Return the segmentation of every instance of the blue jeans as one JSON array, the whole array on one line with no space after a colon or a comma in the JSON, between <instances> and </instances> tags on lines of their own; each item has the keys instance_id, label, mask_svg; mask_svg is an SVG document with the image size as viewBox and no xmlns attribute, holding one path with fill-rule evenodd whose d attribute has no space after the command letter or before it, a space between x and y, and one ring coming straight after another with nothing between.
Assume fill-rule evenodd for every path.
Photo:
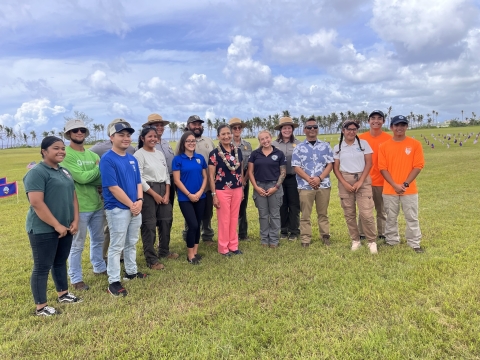
<instances>
[{"instance_id":1,"label":"blue jeans","mask_svg":"<svg viewBox=\"0 0 480 360\"><path fill-rule=\"evenodd\" d=\"M106 271L106 265L102 255L102 249L104 240L103 227L103 214L104 210L101 209L94 212L83 212L79 214L79 225L77 234L73 238L70 254L68 259L69 265L68 273L71 283L74 284L83 281L82 270L82 255L84 248L87 231L88 228L90 236L90 262L92 263L94 273L101 273Z\"/></svg>"},{"instance_id":2,"label":"blue jeans","mask_svg":"<svg viewBox=\"0 0 480 360\"><path fill-rule=\"evenodd\" d=\"M139 237L139 232L142 222L142 218L141 214L134 217L129 209L124 209L117 208L105 211L110 233L110 244L108 250L108 260L107 271L109 283L119 282L121 278L120 273L120 257L123 249L124 254L124 264L126 273L130 275L137 273L136 254L136 247Z\"/></svg>"},{"instance_id":3,"label":"blue jeans","mask_svg":"<svg viewBox=\"0 0 480 360\"><path fill-rule=\"evenodd\" d=\"M67 276L66 263L72 242L72 235L68 234L60 239L57 232L52 233L38 234L28 233L29 240L31 245L34 264L30 282L35 304L42 304L47 303L47 287L48 275L51 270L57 293L68 289L68 281Z\"/></svg>"}]
</instances>

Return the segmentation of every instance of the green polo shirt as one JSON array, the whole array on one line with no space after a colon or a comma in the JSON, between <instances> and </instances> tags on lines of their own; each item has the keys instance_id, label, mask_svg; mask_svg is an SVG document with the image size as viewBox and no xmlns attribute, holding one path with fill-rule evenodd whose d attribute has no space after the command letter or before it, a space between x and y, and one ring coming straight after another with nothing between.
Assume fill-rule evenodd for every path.
<instances>
[{"instance_id":1,"label":"green polo shirt","mask_svg":"<svg viewBox=\"0 0 480 360\"><path fill-rule=\"evenodd\" d=\"M80 212L92 212L97 211L103 208L103 204L100 196L98 192L98 187L102 185L101 180L98 162L100 158L97 154L87 149L83 151L77 151L68 146L66 148L66 156L64 160L60 165L69 170L75 182L75 186Z\"/></svg>"},{"instance_id":2,"label":"green polo shirt","mask_svg":"<svg viewBox=\"0 0 480 360\"><path fill-rule=\"evenodd\" d=\"M54 217L65 227L69 227L74 218L74 192L75 190L73 178L68 170L60 166L56 169L50 167L43 162L40 162L26 174L23 180L27 198L29 192L44 192L44 202ZM32 206L30 206L26 219L26 229L28 233L40 234L56 232L54 228L41 220L37 215Z\"/></svg>"}]
</instances>

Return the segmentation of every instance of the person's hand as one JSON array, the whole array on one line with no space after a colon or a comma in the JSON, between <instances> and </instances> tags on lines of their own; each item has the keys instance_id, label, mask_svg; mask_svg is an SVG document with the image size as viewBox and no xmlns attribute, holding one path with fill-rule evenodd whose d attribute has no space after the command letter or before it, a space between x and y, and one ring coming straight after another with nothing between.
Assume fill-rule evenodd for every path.
<instances>
[{"instance_id":1,"label":"person's hand","mask_svg":"<svg viewBox=\"0 0 480 360\"><path fill-rule=\"evenodd\" d=\"M361 186L362 186L363 182L364 181L360 181L360 180L356 182L353 185L354 190L356 193Z\"/></svg>"},{"instance_id":2,"label":"person's hand","mask_svg":"<svg viewBox=\"0 0 480 360\"><path fill-rule=\"evenodd\" d=\"M267 197L272 195L278 190L277 187L273 186L275 187L270 188L265 192L265 196L267 196Z\"/></svg>"},{"instance_id":3,"label":"person's hand","mask_svg":"<svg viewBox=\"0 0 480 360\"><path fill-rule=\"evenodd\" d=\"M215 194L213 197L213 206L218 209L220 209L220 202L217 196Z\"/></svg>"},{"instance_id":4,"label":"person's hand","mask_svg":"<svg viewBox=\"0 0 480 360\"><path fill-rule=\"evenodd\" d=\"M142 207L143 203L141 200L139 201L134 202L130 208L131 211L134 216L136 216L140 214Z\"/></svg>"},{"instance_id":5,"label":"person's hand","mask_svg":"<svg viewBox=\"0 0 480 360\"><path fill-rule=\"evenodd\" d=\"M163 195L163 199L162 204L166 204L165 205L169 203L169 199L170 195L169 192L166 192L164 196Z\"/></svg>"},{"instance_id":6,"label":"person's hand","mask_svg":"<svg viewBox=\"0 0 480 360\"><path fill-rule=\"evenodd\" d=\"M342 182L342 184L347 191L352 193L356 191L355 187L352 185L351 185L345 181L343 184Z\"/></svg>"},{"instance_id":7,"label":"person's hand","mask_svg":"<svg viewBox=\"0 0 480 360\"><path fill-rule=\"evenodd\" d=\"M154 199L157 205L158 204L162 204L164 199L159 194L155 193L154 198Z\"/></svg>"},{"instance_id":8,"label":"person's hand","mask_svg":"<svg viewBox=\"0 0 480 360\"><path fill-rule=\"evenodd\" d=\"M266 191L264 189L257 186L256 188L255 186L255 192L256 190L258 194L263 197L267 196L266 193Z\"/></svg>"},{"instance_id":9,"label":"person's hand","mask_svg":"<svg viewBox=\"0 0 480 360\"><path fill-rule=\"evenodd\" d=\"M70 225L70 227L68 229L71 234L74 235L78 232L78 228L79 222L74 220Z\"/></svg>"},{"instance_id":10,"label":"person's hand","mask_svg":"<svg viewBox=\"0 0 480 360\"><path fill-rule=\"evenodd\" d=\"M395 192L400 195L402 195L406 190L406 188L402 185L404 184L394 184L393 189L394 187Z\"/></svg>"},{"instance_id":11,"label":"person's hand","mask_svg":"<svg viewBox=\"0 0 480 360\"><path fill-rule=\"evenodd\" d=\"M61 238L67 235L67 233L69 230L70 229L60 224L58 224L55 228L54 226L55 231L60 234L59 235L58 237Z\"/></svg>"}]
</instances>

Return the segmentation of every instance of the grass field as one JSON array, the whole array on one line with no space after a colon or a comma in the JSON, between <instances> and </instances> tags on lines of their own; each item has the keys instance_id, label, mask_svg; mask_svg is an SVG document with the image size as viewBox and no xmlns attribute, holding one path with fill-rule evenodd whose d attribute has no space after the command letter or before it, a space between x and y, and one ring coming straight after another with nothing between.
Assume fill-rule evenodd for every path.
<instances>
[{"instance_id":1,"label":"grass field","mask_svg":"<svg viewBox=\"0 0 480 360\"><path fill-rule=\"evenodd\" d=\"M2 275L0 280L0 355L2 359L34 358L55 359L92 358L151 359L320 359L443 359L447 358L480 359L480 298L478 265L480 261L479 235L480 231L479 212L480 144L473 145L473 138L462 147L453 144L449 149L434 139L435 149L426 146L419 134L425 135L432 141L431 133L478 133L480 128L409 130L424 145L426 166L419 176L420 222L426 254L417 254L407 247L402 235L402 244L395 248L380 247L378 256L370 255L366 246L352 254L345 223L339 203L335 178L329 211L333 244L327 248L318 241L318 230L314 227L314 243L306 250L297 242L283 242L278 249L264 249L259 246L258 214L250 197L248 212L250 242L240 243L244 255L226 259L219 256L214 248L200 248L204 258L200 266L190 266L185 260L186 249L181 238L183 219L177 205L175 209L171 248L182 255L178 260L166 261L166 271L154 272L146 267L139 241L137 255L139 269L150 274L147 279L124 283L130 294L125 298L114 298L106 293L107 279L93 276L87 250L84 254L84 280L92 289L81 294L84 303L59 306L64 314L54 318L38 318L33 315L34 306L29 284L32 265L31 252L24 225L28 203L24 194L22 181L28 162L40 160L39 148L0 150L0 177L7 176L9 181L18 180L20 187L19 204L15 197L0 199L0 238ZM49 303L55 306L56 293L51 278L48 289ZM339 136L321 136L334 144Z\"/></svg>"}]
</instances>

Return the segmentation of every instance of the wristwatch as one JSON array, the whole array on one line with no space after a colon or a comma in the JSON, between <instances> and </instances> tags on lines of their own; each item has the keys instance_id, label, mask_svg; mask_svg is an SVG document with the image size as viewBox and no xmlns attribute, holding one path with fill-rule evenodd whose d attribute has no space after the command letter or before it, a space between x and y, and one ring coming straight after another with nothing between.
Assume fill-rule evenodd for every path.
<instances>
[{"instance_id":1,"label":"wristwatch","mask_svg":"<svg viewBox=\"0 0 480 360\"><path fill-rule=\"evenodd\" d=\"M403 185L406 189L407 188L409 187L409 183L408 182L404 182Z\"/></svg>"},{"instance_id":2,"label":"wristwatch","mask_svg":"<svg viewBox=\"0 0 480 360\"><path fill-rule=\"evenodd\" d=\"M140 201L144 202L144 199L143 198L139 198L135 201Z\"/></svg>"},{"instance_id":3,"label":"wristwatch","mask_svg":"<svg viewBox=\"0 0 480 360\"><path fill-rule=\"evenodd\" d=\"M213 192L211 193L212 197L216 195L216 192Z\"/></svg>"}]
</instances>

